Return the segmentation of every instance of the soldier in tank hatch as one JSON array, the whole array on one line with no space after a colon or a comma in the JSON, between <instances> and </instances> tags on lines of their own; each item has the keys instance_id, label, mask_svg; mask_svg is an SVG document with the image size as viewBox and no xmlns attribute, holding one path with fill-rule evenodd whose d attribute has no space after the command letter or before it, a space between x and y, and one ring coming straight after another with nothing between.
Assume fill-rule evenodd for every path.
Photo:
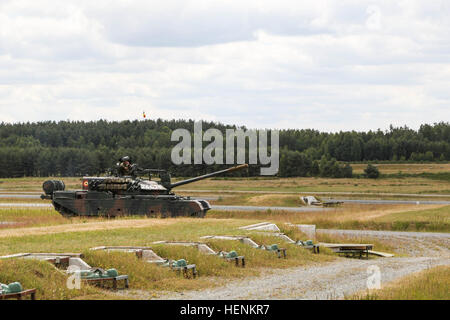
<instances>
[{"instance_id":1,"label":"soldier in tank hatch","mask_svg":"<svg viewBox=\"0 0 450 320\"><path fill-rule=\"evenodd\" d=\"M132 169L131 160L129 156L125 156L120 159L119 158L118 169L119 176L128 176L132 174Z\"/></svg>"}]
</instances>

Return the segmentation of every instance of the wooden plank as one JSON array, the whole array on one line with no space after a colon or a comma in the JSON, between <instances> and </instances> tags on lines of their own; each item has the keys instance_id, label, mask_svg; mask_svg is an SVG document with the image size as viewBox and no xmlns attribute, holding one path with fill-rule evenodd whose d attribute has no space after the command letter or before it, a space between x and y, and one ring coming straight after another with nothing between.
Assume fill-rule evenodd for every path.
<instances>
[{"instance_id":1,"label":"wooden plank","mask_svg":"<svg viewBox=\"0 0 450 320\"><path fill-rule=\"evenodd\" d=\"M82 253L30 253L27 255L40 256L65 256L72 257L81 258L83 257Z\"/></svg>"},{"instance_id":2,"label":"wooden plank","mask_svg":"<svg viewBox=\"0 0 450 320\"><path fill-rule=\"evenodd\" d=\"M369 250L369 254L372 254L377 256L386 257L394 257L394 254L387 253L375 251Z\"/></svg>"},{"instance_id":3,"label":"wooden plank","mask_svg":"<svg viewBox=\"0 0 450 320\"><path fill-rule=\"evenodd\" d=\"M30 289L17 293L6 294L0 295L0 300L7 299L16 299L21 300L23 296L24 297L29 295L31 300L35 300L36 293L36 289Z\"/></svg>"},{"instance_id":4,"label":"wooden plank","mask_svg":"<svg viewBox=\"0 0 450 320\"><path fill-rule=\"evenodd\" d=\"M326 247L331 247L329 248L336 247L345 247L360 246L362 247L373 246L373 244L364 244L346 243L319 243L319 245Z\"/></svg>"},{"instance_id":5,"label":"wooden plank","mask_svg":"<svg viewBox=\"0 0 450 320\"><path fill-rule=\"evenodd\" d=\"M151 247L139 246L98 246L100 247L96 247L89 249L92 250L152 250L152 248Z\"/></svg>"},{"instance_id":6,"label":"wooden plank","mask_svg":"<svg viewBox=\"0 0 450 320\"><path fill-rule=\"evenodd\" d=\"M112 281L113 286L113 290L117 290L117 282L121 280L124 280L124 286L125 288L129 288L129 282L128 275L119 275L121 276L104 278L85 279L81 279L81 280L86 282L95 284L96 283L101 283L109 281Z\"/></svg>"},{"instance_id":7,"label":"wooden plank","mask_svg":"<svg viewBox=\"0 0 450 320\"><path fill-rule=\"evenodd\" d=\"M343 244L325 243L320 243L317 245L333 249L345 249L349 250L353 249L358 250L370 250L373 248L373 244Z\"/></svg>"},{"instance_id":8,"label":"wooden plank","mask_svg":"<svg viewBox=\"0 0 450 320\"><path fill-rule=\"evenodd\" d=\"M1 255L0 259L4 259L13 258L24 257L29 255L29 253L16 253L18 254L14 254L2 256Z\"/></svg>"}]
</instances>

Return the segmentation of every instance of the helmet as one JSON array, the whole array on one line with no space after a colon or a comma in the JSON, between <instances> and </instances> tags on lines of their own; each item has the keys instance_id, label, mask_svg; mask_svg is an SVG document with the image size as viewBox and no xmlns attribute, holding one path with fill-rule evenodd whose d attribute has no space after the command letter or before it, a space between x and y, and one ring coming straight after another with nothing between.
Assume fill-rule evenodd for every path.
<instances>
[{"instance_id":1,"label":"helmet","mask_svg":"<svg viewBox=\"0 0 450 320\"><path fill-rule=\"evenodd\" d=\"M126 161L131 162L131 158L129 156L125 156L120 159L121 162L125 162Z\"/></svg>"}]
</instances>

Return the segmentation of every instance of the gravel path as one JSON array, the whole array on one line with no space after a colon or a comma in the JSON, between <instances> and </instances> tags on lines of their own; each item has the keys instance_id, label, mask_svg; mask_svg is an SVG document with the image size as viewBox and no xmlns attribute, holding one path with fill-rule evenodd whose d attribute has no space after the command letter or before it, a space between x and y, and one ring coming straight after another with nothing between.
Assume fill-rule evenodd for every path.
<instances>
[{"instance_id":1,"label":"gravel path","mask_svg":"<svg viewBox=\"0 0 450 320\"><path fill-rule=\"evenodd\" d=\"M416 258L388 258L373 260L362 260L341 258L334 262L325 265L304 267L278 271L274 274L246 280L233 282L223 287L198 291L171 294L159 297L159 299L198 299L203 300L216 299L339 299L367 288L368 273L366 269L370 266L377 266L381 273L381 285L404 276L433 266L450 264L450 258L443 259L437 258L418 257Z\"/></svg>"},{"instance_id":2,"label":"gravel path","mask_svg":"<svg viewBox=\"0 0 450 320\"><path fill-rule=\"evenodd\" d=\"M284 211L301 212L320 211L324 211L329 210L328 208L314 207L287 207L265 206L244 206L222 205L212 205L212 209L214 210L233 211L264 211L268 210L277 211Z\"/></svg>"},{"instance_id":3,"label":"gravel path","mask_svg":"<svg viewBox=\"0 0 450 320\"><path fill-rule=\"evenodd\" d=\"M340 299L367 288L368 275L368 267L377 265L381 274L381 285L418 271L440 265L450 265L450 234L439 233L373 231L349 230L329 230L319 229L318 232L325 232L337 234L371 237L389 241L398 251L407 253L410 257L381 258L368 260L351 259L339 258L331 263L280 270L273 273L238 281L233 281L222 287L198 291L192 291L167 294L159 297L159 299L285 299Z\"/></svg>"}]
</instances>

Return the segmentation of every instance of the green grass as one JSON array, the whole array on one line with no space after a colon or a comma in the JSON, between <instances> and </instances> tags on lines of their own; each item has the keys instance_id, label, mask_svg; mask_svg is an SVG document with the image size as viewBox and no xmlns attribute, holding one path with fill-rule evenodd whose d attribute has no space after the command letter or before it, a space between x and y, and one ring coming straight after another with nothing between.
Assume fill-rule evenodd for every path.
<instances>
[{"instance_id":1,"label":"green grass","mask_svg":"<svg viewBox=\"0 0 450 320\"><path fill-rule=\"evenodd\" d=\"M14 227L41 226L70 223L74 220L64 218L56 211L52 208L19 208L13 207L9 208L5 207L6 208L0 208L0 221L5 222L12 222L15 224L11 224L0 226L0 228L9 227L7 228ZM76 218L79 220L81 218Z\"/></svg>"},{"instance_id":2,"label":"green grass","mask_svg":"<svg viewBox=\"0 0 450 320\"><path fill-rule=\"evenodd\" d=\"M362 299L371 300L450 300L450 266L440 266L407 276L379 290L374 290L363 293L359 293L346 299L360 300Z\"/></svg>"},{"instance_id":3,"label":"green grass","mask_svg":"<svg viewBox=\"0 0 450 320\"><path fill-rule=\"evenodd\" d=\"M82 223L101 221L107 221L107 218L103 217L72 217L68 218L63 216L51 207L47 208L36 208L28 207L24 208L16 207L0 207L0 222L8 222L11 224L0 224L0 229L5 228L35 227L65 224ZM120 219L129 219L142 218L142 216L137 217L135 216L127 216Z\"/></svg>"},{"instance_id":4,"label":"green grass","mask_svg":"<svg viewBox=\"0 0 450 320\"><path fill-rule=\"evenodd\" d=\"M174 291L185 290L202 289L210 286L210 280L203 275L197 279L187 279L168 268L149 263L137 258L134 253L95 251L85 250L84 253L86 262L92 266L103 268L103 269L114 268L118 270L119 274L126 274L129 276L130 290L143 290L148 291L156 297L158 292L163 291Z\"/></svg>"},{"instance_id":5,"label":"green grass","mask_svg":"<svg viewBox=\"0 0 450 320\"><path fill-rule=\"evenodd\" d=\"M213 286L223 285L227 279L238 279L250 276L257 276L263 271L300 266L334 260L334 255L325 254L315 255L303 248L283 243L281 239L263 235L259 233L239 230L238 226L254 223L255 221L238 220L194 219L176 219L177 223L166 225L157 225L146 228L129 228L83 232L57 233L44 235L3 238L0 244L0 254L9 254L23 252L84 252L86 262L94 267L109 268L116 268L120 274L129 274L131 288L145 290L155 295L162 291L195 290ZM280 247L287 247L288 259L278 259L275 253L253 248L242 244L237 241L207 241L214 249L228 251L235 250L246 258L246 268L239 268L228 262L214 255L206 255L192 247L152 244L156 240L175 240L192 241L199 240L199 236L216 234L229 235L249 235L259 243L264 244L278 243ZM90 251L89 248L103 245L128 245L151 246L157 254L165 258L176 259L185 258L190 264L196 264L200 275L198 279L187 280L168 269L150 264L136 258L133 254L114 252ZM52 296L45 296L52 299L69 298L76 297L58 293ZM28 266L21 270L26 273ZM35 277L31 272L30 277Z\"/></svg>"},{"instance_id":6,"label":"green grass","mask_svg":"<svg viewBox=\"0 0 450 320\"><path fill-rule=\"evenodd\" d=\"M8 259L6 260L0 260L0 283L8 284L16 281L20 282L25 290L35 288L37 289L37 299L50 299L55 300L78 299L98 299L111 298L110 293L88 285L82 284L80 289L68 289L66 284L67 280L67 276L58 270L49 263L44 261L21 259Z\"/></svg>"},{"instance_id":7,"label":"green grass","mask_svg":"<svg viewBox=\"0 0 450 320\"><path fill-rule=\"evenodd\" d=\"M161 240L194 240L199 236L217 233L217 234L235 232L237 226L245 225L246 221L241 220L225 221L206 219L198 219L179 218L171 220L176 223L168 224L157 224L148 228L138 228L134 229L126 228L106 230L81 232L72 232L58 233L34 236L3 238L0 242L0 254L5 254L13 252L31 252L59 250L60 251L82 251L87 248L104 245L122 245L126 244L135 245L147 245L154 241ZM155 221L161 221L161 219L155 219Z\"/></svg>"},{"instance_id":8,"label":"green grass","mask_svg":"<svg viewBox=\"0 0 450 320\"><path fill-rule=\"evenodd\" d=\"M398 172L400 173L388 174L383 174L382 173L381 178L424 178L432 180L443 181L450 181L450 172L441 172L431 173L427 172L421 173L408 173Z\"/></svg>"}]
</instances>

